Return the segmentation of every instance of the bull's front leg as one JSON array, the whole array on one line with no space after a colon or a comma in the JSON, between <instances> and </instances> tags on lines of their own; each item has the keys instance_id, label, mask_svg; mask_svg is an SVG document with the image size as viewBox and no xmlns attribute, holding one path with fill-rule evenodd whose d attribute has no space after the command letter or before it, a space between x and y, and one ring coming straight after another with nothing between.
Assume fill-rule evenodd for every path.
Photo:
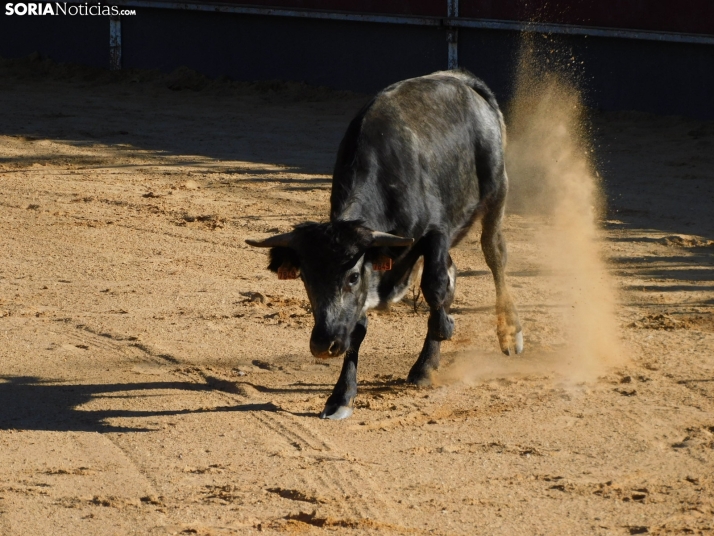
<instances>
[{"instance_id":1,"label":"bull's front leg","mask_svg":"<svg viewBox=\"0 0 714 536\"><path fill-rule=\"evenodd\" d=\"M368 321L366 315L360 319L350 335L350 344L345 356L341 373L331 395L328 399L324 408L319 418L336 420L348 418L353 414L353 405L357 392L357 376L358 354L360 346L366 335L367 325Z\"/></svg>"},{"instance_id":2,"label":"bull's front leg","mask_svg":"<svg viewBox=\"0 0 714 536\"><path fill-rule=\"evenodd\" d=\"M454 298L455 289L456 267L448 252L449 242L447 237L442 234L434 234L426 237L426 242L424 246L424 267L421 286L426 301L430 308L427 335L419 357L411 369L407 379L408 382L422 386L431 385L431 373L438 368L440 363L440 347L441 341L451 339L455 327L453 319L448 313Z\"/></svg>"}]
</instances>

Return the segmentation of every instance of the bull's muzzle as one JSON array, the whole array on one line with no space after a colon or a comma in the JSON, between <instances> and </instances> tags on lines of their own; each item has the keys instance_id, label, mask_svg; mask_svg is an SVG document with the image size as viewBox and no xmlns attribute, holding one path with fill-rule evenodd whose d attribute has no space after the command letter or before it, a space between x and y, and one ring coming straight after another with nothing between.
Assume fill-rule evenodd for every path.
<instances>
[{"instance_id":1,"label":"bull's muzzle","mask_svg":"<svg viewBox=\"0 0 714 536\"><path fill-rule=\"evenodd\" d=\"M322 358L337 357L346 351L345 344L337 338L327 337L323 335L317 334L314 331L310 341L310 348L311 352L315 357Z\"/></svg>"}]
</instances>

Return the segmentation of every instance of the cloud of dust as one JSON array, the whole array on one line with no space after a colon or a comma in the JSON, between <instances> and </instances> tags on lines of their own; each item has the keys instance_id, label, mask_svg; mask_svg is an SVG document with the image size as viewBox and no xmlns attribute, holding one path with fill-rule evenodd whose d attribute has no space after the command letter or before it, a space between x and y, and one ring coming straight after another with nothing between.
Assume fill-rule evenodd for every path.
<instances>
[{"instance_id":1,"label":"cloud of dust","mask_svg":"<svg viewBox=\"0 0 714 536\"><path fill-rule=\"evenodd\" d=\"M559 317L557 351L544 346L528 348L528 322L523 322L526 350L523 358L498 359L487 356L468 357L468 366L458 357L444 379L458 375L463 379L485 379L500 374L513 375L552 371L580 381L594 378L607 367L621 362L615 314L614 289L600 252L599 216L604 214L604 199L592 160L593 153L589 143L585 110L577 86L571 80L565 66L555 67L545 50L538 50L533 38L524 38L518 66L515 95L508 109L508 140L506 164L510 182L509 210L518 213L535 226L536 258L527 260L537 262L552 291L545 304L562 313Z\"/></svg>"}]
</instances>

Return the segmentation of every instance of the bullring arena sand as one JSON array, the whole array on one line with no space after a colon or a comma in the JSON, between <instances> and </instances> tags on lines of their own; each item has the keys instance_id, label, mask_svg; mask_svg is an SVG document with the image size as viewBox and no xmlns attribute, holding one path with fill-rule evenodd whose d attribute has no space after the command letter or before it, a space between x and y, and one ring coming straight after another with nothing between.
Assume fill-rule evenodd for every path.
<instances>
[{"instance_id":1,"label":"bullring arena sand","mask_svg":"<svg viewBox=\"0 0 714 536\"><path fill-rule=\"evenodd\" d=\"M312 317L300 281L280 281L266 270L266 252L248 247L243 240L289 230L295 223L327 217L332 160L347 123L368 97L285 83L240 84L224 80L209 81L183 68L168 76L150 72L109 73L54 64L37 56L0 63L0 534L260 534L712 534L714 523L714 123L630 112L602 113L584 108L574 87L558 75L521 71L515 101L508 103L510 206L504 229L509 246L508 280L524 326L526 353L514 358L500 354L495 333L495 288L479 247L477 228L452 253L459 272L455 304L456 334L443 348L443 361L432 388L414 388L403 383L425 335L427 310L415 293L388 312L372 312L360 364L360 389L353 418L337 423L316 418L339 373L341 360L314 360L307 349Z\"/></svg>"}]
</instances>

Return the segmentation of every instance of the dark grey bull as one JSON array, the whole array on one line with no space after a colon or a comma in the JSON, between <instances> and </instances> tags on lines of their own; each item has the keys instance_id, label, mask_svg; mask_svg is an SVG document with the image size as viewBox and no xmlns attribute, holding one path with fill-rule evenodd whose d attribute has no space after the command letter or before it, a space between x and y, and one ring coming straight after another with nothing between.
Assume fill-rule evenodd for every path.
<instances>
[{"instance_id":1,"label":"dark grey bull","mask_svg":"<svg viewBox=\"0 0 714 536\"><path fill-rule=\"evenodd\" d=\"M251 246L271 248L269 270L301 275L312 307L315 322L310 341L311 352L318 357L338 356L346 352L342 372L320 417L334 419L349 418L357 391L358 350L366 334L368 309L385 307L403 297L413 281L421 275L421 290L430 310L427 333L423 348L407 379L416 385L429 385L432 371L439 367L441 341L452 338L454 321L448 312L455 293L456 267L448 253L478 220L482 222L481 246L496 283L497 334L502 351L507 354L523 352L522 328L505 283L506 244L500 231L508 185L504 163L505 125L494 95L482 81L466 71L445 71L396 83L376 95L352 120L339 147L332 183L330 222L299 224L293 231L261 240L247 240ZM391 269L386 269L385 260L394 260Z\"/></svg>"}]
</instances>

